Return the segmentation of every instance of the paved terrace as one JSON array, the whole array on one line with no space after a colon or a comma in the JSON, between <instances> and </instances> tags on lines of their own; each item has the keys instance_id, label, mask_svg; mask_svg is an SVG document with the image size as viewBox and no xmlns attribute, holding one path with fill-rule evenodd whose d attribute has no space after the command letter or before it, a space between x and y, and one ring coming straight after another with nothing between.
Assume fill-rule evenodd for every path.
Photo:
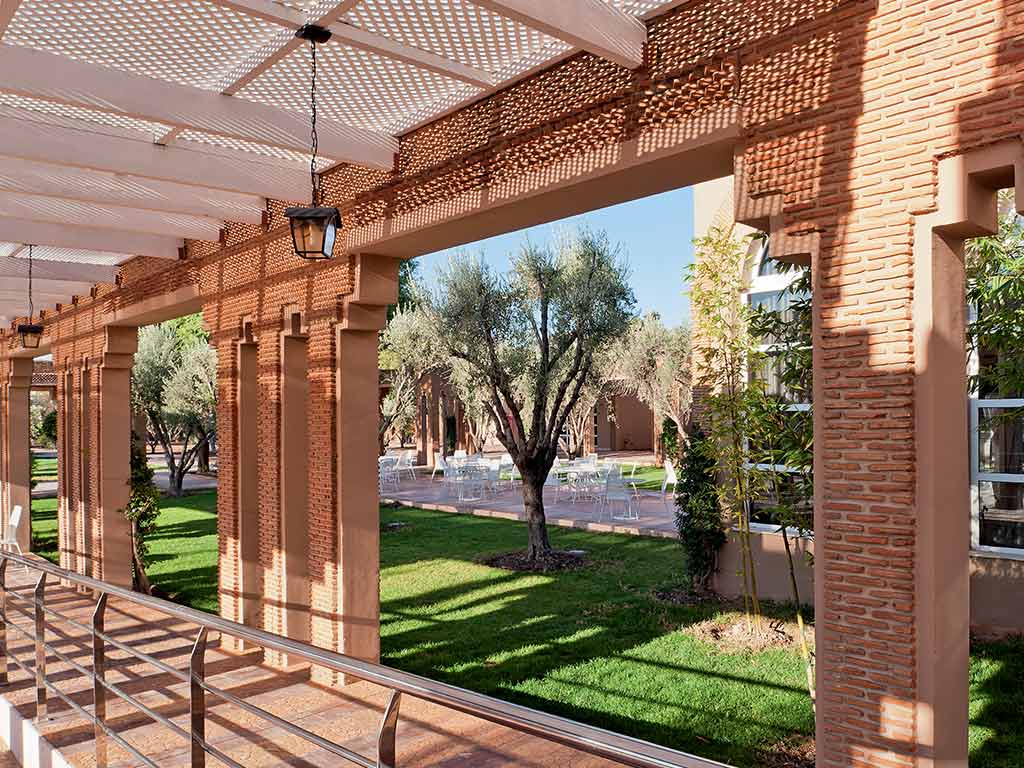
<instances>
[{"instance_id":1,"label":"paved terrace","mask_svg":"<svg viewBox=\"0 0 1024 768\"><path fill-rule=\"evenodd\" d=\"M638 511L639 520L611 520L607 509L600 513L596 502L583 501L573 502L565 495L545 490L545 512L548 524L604 532L614 532L635 535L673 538L677 536L671 493L664 495L656 491L641 491L639 498L634 500L634 510ZM398 490L388 490L382 494L382 502L446 512L519 520L525 519L520 485L503 481L498 492L479 500L460 502L456 491L445 486L439 472L435 479L420 475L414 480L407 478L402 480ZM621 513L622 506L617 504L615 512Z\"/></svg>"},{"instance_id":2,"label":"paved terrace","mask_svg":"<svg viewBox=\"0 0 1024 768\"><path fill-rule=\"evenodd\" d=\"M375 759L376 734L389 691L362 681L333 689L310 683L305 669L277 670L262 664L258 650L235 655L221 650L218 635L210 636L206 658L207 681L345 747ZM403 698L397 734L397 760L399 766L470 766L477 768L504 766L606 768L619 765L407 696ZM286 765L307 768L342 765L341 759L208 694L207 737L217 748L248 768ZM113 599L106 610L107 634L176 668L188 670L188 657L197 629L195 625ZM151 708L188 729L188 687L184 683L107 645L107 679ZM189 749L185 741L109 693L107 699L108 724L162 768L189 765ZM95 767L93 726L51 692L48 703L50 717L38 725L44 735L74 766ZM86 668L91 668L92 637L66 622L47 620L47 638L59 651ZM90 710L93 700L91 681L50 652L47 658L47 677L78 704ZM94 606L92 597L55 584L47 587L46 605L87 626ZM26 719L34 717L35 681L11 663L10 682L3 693ZM8 631L9 650L31 668L35 646L17 631ZM23 568L8 568L9 587L31 599L32 579ZM111 742L109 768L128 768L137 762ZM29 632L32 628L29 619L9 610L9 618ZM0 752L0 768L18 764ZM222 765L214 757L207 757L209 766Z\"/></svg>"}]
</instances>

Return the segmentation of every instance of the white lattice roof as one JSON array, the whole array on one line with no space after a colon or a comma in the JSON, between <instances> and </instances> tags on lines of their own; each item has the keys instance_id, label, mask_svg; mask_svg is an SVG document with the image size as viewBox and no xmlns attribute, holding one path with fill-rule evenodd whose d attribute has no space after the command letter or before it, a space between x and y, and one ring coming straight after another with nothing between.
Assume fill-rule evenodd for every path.
<instances>
[{"instance_id":1,"label":"white lattice roof","mask_svg":"<svg viewBox=\"0 0 1024 768\"><path fill-rule=\"evenodd\" d=\"M389 169L399 134L496 89L558 57L581 48L630 68L639 65L646 34L640 19L675 4L676 0L4 0L0 4L0 318L23 312L11 292L20 290L19 278L1 263L22 258L22 244L36 243L35 259L70 265L95 264L106 269L136 255L175 258L184 238L215 238L223 220L260 222L266 197L303 201L309 190L309 49L293 32L305 22L330 28L333 38L318 49L319 171L341 161Z\"/></svg>"}]
</instances>

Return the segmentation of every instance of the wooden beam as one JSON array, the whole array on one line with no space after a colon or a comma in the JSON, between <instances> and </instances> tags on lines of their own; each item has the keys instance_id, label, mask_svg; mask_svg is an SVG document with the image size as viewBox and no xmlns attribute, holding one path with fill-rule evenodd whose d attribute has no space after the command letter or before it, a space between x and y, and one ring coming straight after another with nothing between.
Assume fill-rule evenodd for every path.
<instances>
[{"instance_id":1,"label":"wooden beam","mask_svg":"<svg viewBox=\"0 0 1024 768\"><path fill-rule=\"evenodd\" d=\"M0 45L0 89L33 98L120 115L303 153L309 153L309 121L305 114L216 93L208 90L159 80L19 46ZM398 142L391 136L324 119L318 121L320 151L327 157L377 168L392 168Z\"/></svg>"},{"instance_id":2,"label":"wooden beam","mask_svg":"<svg viewBox=\"0 0 1024 768\"><path fill-rule=\"evenodd\" d=\"M623 12L604 0L469 0L477 5L536 29L629 69L635 69L643 64L643 49L647 38L646 27L641 21Z\"/></svg>"},{"instance_id":3,"label":"wooden beam","mask_svg":"<svg viewBox=\"0 0 1024 768\"><path fill-rule=\"evenodd\" d=\"M33 274L33 297L53 294L62 295L80 295L89 293L96 281L62 281L40 278ZM0 294L9 293L27 298L28 286L27 277L11 278L5 276Z\"/></svg>"},{"instance_id":4,"label":"wooden beam","mask_svg":"<svg viewBox=\"0 0 1024 768\"><path fill-rule=\"evenodd\" d=\"M33 264L33 278L49 280L55 282L62 281L95 283L100 282L113 283L119 268L115 266L70 262L53 261L46 259L34 259ZM19 258L11 257L0 259L0 278L16 278L27 278L28 270L27 247L22 247Z\"/></svg>"},{"instance_id":5,"label":"wooden beam","mask_svg":"<svg viewBox=\"0 0 1024 768\"><path fill-rule=\"evenodd\" d=\"M200 240L217 241L224 222L207 217L193 216L71 200L66 200L23 193L0 192L0 216L4 216L37 221L95 226L107 229L147 233Z\"/></svg>"},{"instance_id":6,"label":"wooden beam","mask_svg":"<svg viewBox=\"0 0 1024 768\"><path fill-rule=\"evenodd\" d=\"M126 258L133 256L146 256L158 258L177 259L184 240L165 236L100 229L102 228L38 222L0 216L0 241L33 244L83 250L125 254Z\"/></svg>"},{"instance_id":7,"label":"wooden beam","mask_svg":"<svg viewBox=\"0 0 1024 768\"><path fill-rule=\"evenodd\" d=\"M268 159L264 162L247 153L212 147L205 152L179 146L161 147L136 137L128 138L125 131L103 129L77 121L50 118L18 110L0 110L0 156L58 165L134 176L226 191L260 195L288 201L305 201L309 195L308 167L303 163L290 163Z\"/></svg>"},{"instance_id":8,"label":"wooden beam","mask_svg":"<svg viewBox=\"0 0 1024 768\"><path fill-rule=\"evenodd\" d=\"M366 31L340 20L357 3L350 0L338 4L331 12L316 19L307 19L305 15L288 7L264 0L213 0L220 5L294 30L308 22L329 28L333 35L332 40L456 80L468 83L481 88L486 88L494 84L492 76L487 72L427 51L400 43L390 38ZM235 93L303 43L294 37L285 41L282 46L265 57L261 54L255 61L248 62L232 74L234 81L225 84L225 92Z\"/></svg>"},{"instance_id":9,"label":"wooden beam","mask_svg":"<svg viewBox=\"0 0 1024 768\"><path fill-rule=\"evenodd\" d=\"M265 199L259 196L205 189L161 181L77 168L71 168L12 158L0 157L0 191L28 193L61 199L125 206L148 210L210 217L221 220L260 224L265 210Z\"/></svg>"}]
</instances>

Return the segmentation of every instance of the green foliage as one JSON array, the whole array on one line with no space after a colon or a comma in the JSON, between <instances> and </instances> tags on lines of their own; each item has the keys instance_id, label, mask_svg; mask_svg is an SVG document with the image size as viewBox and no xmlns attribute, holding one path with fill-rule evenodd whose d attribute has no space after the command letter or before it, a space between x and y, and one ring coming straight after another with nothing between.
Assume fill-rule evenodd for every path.
<instances>
[{"instance_id":1,"label":"green foliage","mask_svg":"<svg viewBox=\"0 0 1024 768\"><path fill-rule=\"evenodd\" d=\"M170 490L173 495L181 494L183 475L191 469L204 445L208 444L216 429L216 379L217 359L215 351L209 347L198 314L173 321L140 328L132 372L132 406L146 413L150 429L164 450L170 477Z\"/></svg>"},{"instance_id":2,"label":"green foliage","mask_svg":"<svg viewBox=\"0 0 1024 768\"><path fill-rule=\"evenodd\" d=\"M968 240L966 251L967 299L976 314L966 329L969 349L978 355L980 362L978 374L972 377L971 389L982 397L1019 397L1024 395L1024 329L1024 220L1013 212L1010 197L1004 193L1002 200L1007 212L999 219L999 232L994 236Z\"/></svg>"},{"instance_id":3,"label":"green foliage","mask_svg":"<svg viewBox=\"0 0 1024 768\"><path fill-rule=\"evenodd\" d=\"M710 393L706 401L705 424L723 481L718 487L721 506L734 525L740 550L740 572L746 610L760 629L760 601L758 595L756 569L752 547L748 504L753 495L746 445L752 391L748 383L748 367L758 345L749 328L750 312L741 297L746 284L744 277L748 246L733 237L731 228L711 227L706 236L694 240L696 256L689 275L698 381Z\"/></svg>"},{"instance_id":4,"label":"green foliage","mask_svg":"<svg viewBox=\"0 0 1024 768\"><path fill-rule=\"evenodd\" d=\"M805 534L813 530L813 407L811 403L813 380L812 353L812 309L810 273L807 269L788 286L784 293L784 309L755 308L750 315L751 334L765 345L767 349L754 357L751 364L757 373L748 398L747 434L750 451L752 497L761 496L768 501L762 508L768 519L784 528L794 528ZM769 391L766 385L768 368L772 371L777 382L776 391ZM795 409L790 406L796 403L807 404L807 408Z\"/></svg>"},{"instance_id":5,"label":"green foliage","mask_svg":"<svg viewBox=\"0 0 1024 768\"><path fill-rule=\"evenodd\" d=\"M584 390L597 374L594 356L626 335L635 313L635 298L628 281L628 267L605 233L583 230L560 239L553 250L528 244L513 258L510 274L498 274L480 259L458 254L440 274L436 293L421 292L419 301L430 319L434 337L441 342L445 356L459 362L447 370L462 371L478 393L481 406L523 476L524 503L530 524L529 555L536 558L549 550L543 510L542 488L558 450L559 439Z\"/></svg>"},{"instance_id":6,"label":"green foliage","mask_svg":"<svg viewBox=\"0 0 1024 768\"><path fill-rule=\"evenodd\" d=\"M193 345L199 342L208 343L209 335L204 328L201 313L195 313L164 322L163 325L172 331L180 347L185 348Z\"/></svg>"},{"instance_id":7,"label":"green foliage","mask_svg":"<svg viewBox=\"0 0 1024 768\"><path fill-rule=\"evenodd\" d=\"M411 259L401 261L399 265L398 288L398 304L388 306L388 322L390 323L395 314L400 310L406 310L415 308L417 299L415 285L419 267L419 261Z\"/></svg>"},{"instance_id":8,"label":"green foliage","mask_svg":"<svg viewBox=\"0 0 1024 768\"><path fill-rule=\"evenodd\" d=\"M661 441L663 453L673 461L679 461L680 455L679 430L675 422L667 417L662 420L661 431Z\"/></svg>"},{"instance_id":9,"label":"green foliage","mask_svg":"<svg viewBox=\"0 0 1024 768\"><path fill-rule=\"evenodd\" d=\"M154 470L150 468L144 448L137 436L133 434L130 464L130 495L124 514L130 525L133 550L133 577L135 589L149 592L145 569L149 561L149 545L147 539L155 532L159 510L160 493L154 481Z\"/></svg>"},{"instance_id":10,"label":"green foliage","mask_svg":"<svg viewBox=\"0 0 1024 768\"><path fill-rule=\"evenodd\" d=\"M688 437L686 450L678 474L675 519L680 541L685 554L684 569L685 583L692 589L703 591L707 589L716 567L718 553L726 539L716 480L717 463L714 448L698 426Z\"/></svg>"},{"instance_id":11,"label":"green foliage","mask_svg":"<svg viewBox=\"0 0 1024 768\"><path fill-rule=\"evenodd\" d=\"M42 416L35 430L35 442L40 445L51 447L56 445L57 437L57 429L58 415L56 409L46 411Z\"/></svg>"},{"instance_id":12,"label":"green foliage","mask_svg":"<svg viewBox=\"0 0 1024 768\"><path fill-rule=\"evenodd\" d=\"M657 313L648 313L634 322L626 339L613 350L616 363L616 385L620 391L634 396L651 409L656 419L668 419L675 426L677 434L686 429L692 400L691 389L692 364L690 330L685 326L671 328L664 325Z\"/></svg>"},{"instance_id":13,"label":"green foliage","mask_svg":"<svg viewBox=\"0 0 1024 768\"><path fill-rule=\"evenodd\" d=\"M418 385L422 376L438 365L437 346L427 319L423 312L414 306L397 307L380 338L379 351L379 365L390 388L380 404L378 435L378 450L383 455L391 438L411 433L417 410Z\"/></svg>"}]
</instances>

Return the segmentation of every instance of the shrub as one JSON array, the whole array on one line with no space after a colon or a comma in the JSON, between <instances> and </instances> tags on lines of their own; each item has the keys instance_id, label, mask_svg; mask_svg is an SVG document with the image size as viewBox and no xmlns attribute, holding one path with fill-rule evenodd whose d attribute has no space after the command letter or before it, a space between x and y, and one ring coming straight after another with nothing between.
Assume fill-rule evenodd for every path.
<instances>
[{"instance_id":1,"label":"shrub","mask_svg":"<svg viewBox=\"0 0 1024 768\"><path fill-rule=\"evenodd\" d=\"M136 591L151 593L151 587L145 569L148 562L149 548L146 539L155 531L157 519L159 515L159 491L154 481L154 471L149 467L145 449L133 433L130 466L131 475L129 500L124 513L131 526L131 540L133 564L133 587Z\"/></svg>"},{"instance_id":2,"label":"shrub","mask_svg":"<svg viewBox=\"0 0 1024 768\"><path fill-rule=\"evenodd\" d=\"M677 491L675 518L681 544L685 554L684 575L688 587L694 590L705 591L716 568L719 549L727 542L716 484L716 472L717 466L713 448L701 429L697 426L690 434L678 476L679 480Z\"/></svg>"},{"instance_id":3,"label":"shrub","mask_svg":"<svg viewBox=\"0 0 1024 768\"><path fill-rule=\"evenodd\" d=\"M665 416L662 423L661 439L663 452L664 456L678 464L679 456L679 450L678 429L674 421Z\"/></svg>"},{"instance_id":4,"label":"shrub","mask_svg":"<svg viewBox=\"0 0 1024 768\"><path fill-rule=\"evenodd\" d=\"M41 420L36 429L36 438L37 444L47 447L52 447L56 445L57 437L57 420L58 416L56 410L49 410L43 415Z\"/></svg>"}]
</instances>

